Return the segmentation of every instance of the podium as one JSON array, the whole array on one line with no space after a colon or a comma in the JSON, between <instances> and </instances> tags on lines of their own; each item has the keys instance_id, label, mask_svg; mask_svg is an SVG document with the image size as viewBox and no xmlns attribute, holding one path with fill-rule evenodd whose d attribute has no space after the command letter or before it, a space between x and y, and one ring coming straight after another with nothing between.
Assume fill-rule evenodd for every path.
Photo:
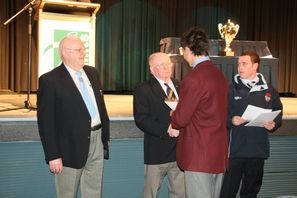
<instances>
[{"instance_id":1,"label":"podium","mask_svg":"<svg viewBox=\"0 0 297 198\"><path fill-rule=\"evenodd\" d=\"M237 63L238 57L242 52L249 51L254 51L258 53L260 57L260 63L259 72L263 74L267 82L277 89L277 72L278 58L272 57L271 53L267 45L267 41L242 41L234 40L231 44L231 48L235 53L235 57L225 56L220 56L225 48L225 41L221 40L217 40L211 39L210 44L209 56L214 65L216 65L222 72L227 79L228 83L232 83L235 75L237 74ZM191 70L190 66L187 63L179 53L180 42L180 38L174 37L168 37L160 40L160 51L168 54L171 60L174 65L173 77L181 81L185 75Z\"/></svg>"},{"instance_id":2,"label":"podium","mask_svg":"<svg viewBox=\"0 0 297 198\"><path fill-rule=\"evenodd\" d=\"M37 8L36 16L38 21L38 77L58 66L61 62L58 50L59 42L65 35L74 35L79 36L84 43L86 50L85 64L93 66L95 65L95 41L96 19L96 14L100 8L100 4L58 0L41 0L39 5Z\"/></svg>"}]
</instances>

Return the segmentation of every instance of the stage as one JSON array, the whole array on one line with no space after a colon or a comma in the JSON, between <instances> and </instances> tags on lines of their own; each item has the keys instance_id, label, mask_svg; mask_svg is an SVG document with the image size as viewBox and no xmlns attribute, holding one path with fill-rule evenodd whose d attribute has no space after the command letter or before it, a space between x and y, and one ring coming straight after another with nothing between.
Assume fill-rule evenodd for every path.
<instances>
[{"instance_id":1,"label":"stage","mask_svg":"<svg viewBox=\"0 0 297 198\"><path fill-rule=\"evenodd\" d=\"M27 94L19 94L10 93L6 94L0 94L0 120L7 119L20 119L29 118L36 119L36 111L32 110L30 111L25 108L14 110L12 109L24 107L24 103L27 99ZM133 95L106 95L104 96L108 113L109 116L116 119L132 119L133 115ZM36 94L30 94L30 101L33 107L36 107ZM297 110L296 113L297 115Z\"/></svg>"},{"instance_id":2,"label":"stage","mask_svg":"<svg viewBox=\"0 0 297 198\"><path fill-rule=\"evenodd\" d=\"M16 119L29 118L36 119L36 111L32 110L30 111L26 108L15 110L8 110L11 109L24 107L24 103L27 99L27 94L17 94L13 93L5 94L5 93L0 95L0 120L7 119L11 119L15 118ZM109 117L112 119L133 119L133 95L113 95L105 94L104 96ZM283 97L281 99L283 106L284 119L297 119L297 98L287 98ZM36 94L30 94L30 101L33 107L36 107Z\"/></svg>"},{"instance_id":3,"label":"stage","mask_svg":"<svg viewBox=\"0 0 297 198\"><path fill-rule=\"evenodd\" d=\"M24 192L31 194L26 197L40 197L46 193L50 197L54 197L54 179L44 162L44 156L38 132L36 115L36 111L25 109L14 110L1 112L1 111L14 108L24 107L24 102L27 98L26 94L10 94L0 94L0 160L2 160L0 164L0 174L2 179L0 182L0 190L6 195L15 194L19 193L22 197ZM143 189L143 133L136 126L133 117L133 95L105 95L105 99L108 113L110 117L110 132L111 136L110 147L110 160L104 161L104 187L103 191L104 197L116 197L119 195L114 196L110 196L116 188L123 198L130 197L140 197ZM270 136L271 156L265 163L265 172L262 186L259 197L274 197L282 195L294 195L297 193L295 188L297 181L297 158L296 154L297 144L297 98L281 98L284 105L284 114L282 127ZM162 198L168 194L165 183L159 193ZM36 95L32 94L29 99L34 107L36 104ZM38 190L31 188L37 185Z\"/></svg>"},{"instance_id":4,"label":"stage","mask_svg":"<svg viewBox=\"0 0 297 198\"><path fill-rule=\"evenodd\" d=\"M22 141L39 140L37 125L36 110L29 110L24 108L24 103L27 99L27 94L2 93L0 96L0 141ZM109 117L111 122L110 126L111 136L112 139L135 138L142 138L143 134L136 126L134 122L133 115L133 95L106 95L104 96ZM30 102L33 107L36 107L36 94L30 94ZM21 108L22 109L13 110L17 108Z\"/></svg>"},{"instance_id":5,"label":"stage","mask_svg":"<svg viewBox=\"0 0 297 198\"><path fill-rule=\"evenodd\" d=\"M37 125L36 110L29 110L24 107L24 103L27 99L27 94L3 93L0 96L0 121L1 125L0 130L0 141L12 141L35 140L39 140ZM135 125L133 117L133 95L111 95L107 94L104 96L108 113L111 123L111 138L115 139L128 138L142 138L143 134ZM287 98L283 97L281 99L284 109L283 122L282 127L277 130L273 135L297 135L297 98ZM36 94L30 94L30 101L33 107L36 107ZM13 109L20 108L22 109L13 110Z\"/></svg>"}]
</instances>

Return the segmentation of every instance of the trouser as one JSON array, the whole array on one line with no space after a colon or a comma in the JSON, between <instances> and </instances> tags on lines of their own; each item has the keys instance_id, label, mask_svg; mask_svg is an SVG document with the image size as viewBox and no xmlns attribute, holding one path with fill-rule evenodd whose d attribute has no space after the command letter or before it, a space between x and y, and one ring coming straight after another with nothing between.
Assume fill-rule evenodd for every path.
<instances>
[{"instance_id":1,"label":"trouser","mask_svg":"<svg viewBox=\"0 0 297 198\"><path fill-rule=\"evenodd\" d=\"M188 198L218 198L220 193L223 177L223 173L216 174L200 172L185 171L186 196Z\"/></svg>"},{"instance_id":2,"label":"trouser","mask_svg":"<svg viewBox=\"0 0 297 198\"><path fill-rule=\"evenodd\" d=\"M262 185L263 174L264 164L264 158L230 158L229 161L229 168L226 172L224 177L223 184L220 197L223 198L235 198L239 188L241 181L241 185L240 196L242 198L256 198L259 191Z\"/></svg>"},{"instance_id":3,"label":"trouser","mask_svg":"<svg viewBox=\"0 0 297 198\"><path fill-rule=\"evenodd\" d=\"M172 198L185 198L184 172L179 169L176 162L170 162L168 163L161 164L155 165L149 165L145 164L144 166L144 170L145 182L143 196L145 198L155 198L157 197L157 193L161 186L163 180L166 175L167 175L168 181L168 189L169 197Z\"/></svg>"},{"instance_id":4,"label":"trouser","mask_svg":"<svg viewBox=\"0 0 297 198\"><path fill-rule=\"evenodd\" d=\"M101 129L99 130L91 132L89 152L88 156L87 161L84 167L80 169L76 169L63 166L62 173L55 176L55 180L57 195L58 198L76 198L77 196L78 187L80 184L81 198L101 198L101 187L103 171L103 145L101 139Z\"/></svg>"}]
</instances>

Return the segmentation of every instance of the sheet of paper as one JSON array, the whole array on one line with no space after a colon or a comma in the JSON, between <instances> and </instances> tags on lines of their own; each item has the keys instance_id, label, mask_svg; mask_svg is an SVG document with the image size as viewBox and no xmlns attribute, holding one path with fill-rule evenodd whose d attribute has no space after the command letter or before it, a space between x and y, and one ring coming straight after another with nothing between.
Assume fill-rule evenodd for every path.
<instances>
[{"instance_id":1,"label":"sheet of paper","mask_svg":"<svg viewBox=\"0 0 297 198\"><path fill-rule=\"evenodd\" d=\"M166 104L173 110L175 110L178 102L176 101L165 101Z\"/></svg>"},{"instance_id":2,"label":"sheet of paper","mask_svg":"<svg viewBox=\"0 0 297 198\"><path fill-rule=\"evenodd\" d=\"M259 115L254 119L245 125L246 126L254 126L263 127L264 122L270 121L274 120L277 115L282 111L280 110L275 111L271 112L263 113Z\"/></svg>"},{"instance_id":3,"label":"sheet of paper","mask_svg":"<svg viewBox=\"0 0 297 198\"><path fill-rule=\"evenodd\" d=\"M246 121L250 121L254 119L259 115L265 113L273 111L270 109L266 109L258 107L252 105L248 105L245 111L241 117L242 118L246 120Z\"/></svg>"}]
</instances>

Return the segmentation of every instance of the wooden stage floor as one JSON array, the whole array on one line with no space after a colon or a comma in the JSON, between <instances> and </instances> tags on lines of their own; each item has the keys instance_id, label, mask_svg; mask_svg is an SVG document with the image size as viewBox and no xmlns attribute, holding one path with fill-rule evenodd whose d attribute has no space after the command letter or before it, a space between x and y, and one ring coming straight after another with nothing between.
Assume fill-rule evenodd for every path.
<instances>
[{"instance_id":1,"label":"wooden stage floor","mask_svg":"<svg viewBox=\"0 0 297 198\"><path fill-rule=\"evenodd\" d=\"M36 118L36 111L34 110L29 111L28 109L24 108L16 110L8 110L20 107L24 107L24 103L27 99L27 94L0 94L0 118ZM118 119L125 119L133 118L133 95L106 95L104 96L108 113L109 116ZM36 107L36 94L30 94L30 101L33 107Z\"/></svg>"},{"instance_id":2,"label":"wooden stage floor","mask_svg":"<svg viewBox=\"0 0 297 198\"><path fill-rule=\"evenodd\" d=\"M36 111L33 110L29 111L28 109L24 108L16 110L8 110L20 107L24 107L24 103L27 99L27 94L17 94L13 93L5 94L5 93L0 95L0 119L11 118L36 118ZM109 116L114 119L133 119L133 95L111 95L107 94L104 96ZM284 119L297 119L297 98L281 98L284 108ZM30 94L30 100L31 104L36 107L36 94Z\"/></svg>"}]
</instances>

